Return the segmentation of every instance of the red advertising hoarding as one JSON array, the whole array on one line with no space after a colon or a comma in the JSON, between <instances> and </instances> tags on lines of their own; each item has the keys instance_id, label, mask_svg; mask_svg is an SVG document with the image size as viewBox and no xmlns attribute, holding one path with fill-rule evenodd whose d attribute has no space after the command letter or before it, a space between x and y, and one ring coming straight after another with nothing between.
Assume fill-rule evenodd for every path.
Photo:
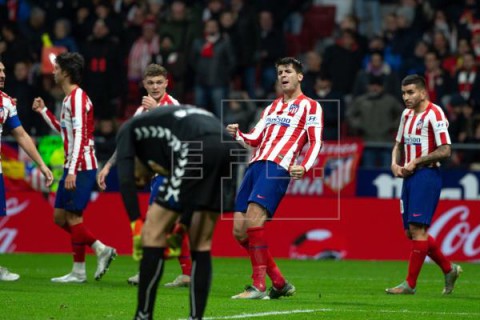
<instances>
[{"instance_id":1,"label":"red advertising hoarding","mask_svg":"<svg viewBox=\"0 0 480 320\"><path fill-rule=\"evenodd\" d=\"M398 200L365 198L323 199L317 197L287 196L282 203L273 221L267 224L267 232L270 249L275 257L305 258L340 257L347 259L404 259L408 257L410 245L403 233ZM52 215L53 209L40 193L32 192L16 192L7 194L7 209L9 216L0 219L0 252L70 252L69 239L64 231L54 225ZM480 201L441 201L430 231L437 239L444 253L451 259L457 261L480 261ZM120 253L129 255L131 248L131 240L129 224L119 194L113 193L95 194L85 214L85 222L102 241L117 248ZM225 214L220 217L214 236L213 255L218 256L245 256L243 249L234 241L232 234L232 214ZM147 204L147 195L142 195L141 203Z\"/></svg>"}]
</instances>

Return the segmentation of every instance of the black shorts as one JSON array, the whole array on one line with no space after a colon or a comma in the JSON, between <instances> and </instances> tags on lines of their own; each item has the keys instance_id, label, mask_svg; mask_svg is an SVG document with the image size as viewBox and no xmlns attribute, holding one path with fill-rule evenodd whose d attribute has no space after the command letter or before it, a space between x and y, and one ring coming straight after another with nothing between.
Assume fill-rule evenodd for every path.
<instances>
[{"instance_id":1,"label":"black shorts","mask_svg":"<svg viewBox=\"0 0 480 320\"><path fill-rule=\"evenodd\" d=\"M234 149L239 147L235 143L227 142L221 142L221 138L217 135L208 135L183 144L179 152L175 153L170 170L170 175L164 179L164 183L159 189L155 202L164 207L181 213L202 210L219 212L233 210L232 183L234 175L231 171L236 159L233 155Z\"/></svg>"}]
</instances>

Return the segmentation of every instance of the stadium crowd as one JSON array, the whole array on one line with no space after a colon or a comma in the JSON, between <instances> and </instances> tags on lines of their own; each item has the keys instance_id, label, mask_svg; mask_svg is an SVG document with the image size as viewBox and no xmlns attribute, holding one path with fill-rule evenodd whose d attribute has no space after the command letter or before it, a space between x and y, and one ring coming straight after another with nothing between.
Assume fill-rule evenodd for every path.
<instances>
[{"instance_id":1,"label":"stadium crowd","mask_svg":"<svg viewBox=\"0 0 480 320\"><path fill-rule=\"evenodd\" d=\"M183 103L192 103L211 111L228 123L239 123L241 130L247 130L257 116L257 109L266 103L254 100L276 98L276 74L274 62L282 56L295 56L305 63L306 69L302 90L306 95L315 99L339 100L340 114L336 102L324 102L325 129L324 138L329 141L352 136L361 138L368 143L385 143L385 150L365 148L363 166L389 167L391 146L403 107L399 81L408 74L417 73L426 78L430 100L443 107L449 119L452 143L478 144L480 140L480 76L477 71L480 61L480 4L475 0L343 0L277 1L219 0L194 1L190 0L0 0L0 54L7 73L5 92L17 99L18 113L27 132L34 136L49 135L49 128L36 119L31 108L34 97L40 96L57 115L64 96L48 70L49 54L64 50L82 53L87 68L82 86L91 98L95 107L97 150L100 163L106 161L115 148L114 137L119 124L131 117L144 93L141 80L146 66L153 62L163 65L169 72L169 93ZM472 167L480 162L480 151L467 149L454 152L451 165Z\"/></svg>"}]
</instances>

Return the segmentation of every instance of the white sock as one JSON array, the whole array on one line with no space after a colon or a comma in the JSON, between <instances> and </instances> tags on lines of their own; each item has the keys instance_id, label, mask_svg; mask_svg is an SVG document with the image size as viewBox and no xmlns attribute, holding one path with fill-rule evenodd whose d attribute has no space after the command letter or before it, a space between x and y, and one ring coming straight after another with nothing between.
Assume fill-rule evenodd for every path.
<instances>
[{"instance_id":1,"label":"white sock","mask_svg":"<svg viewBox=\"0 0 480 320\"><path fill-rule=\"evenodd\" d=\"M101 254L100 253L104 251L106 247L101 241L97 240L92 244L91 248L95 251L95 252L97 256Z\"/></svg>"},{"instance_id":2,"label":"white sock","mask_svg":"<svg viewBox=\"0 0 480 320\"><path fill-rule=\"evenodd\" d=\"M74 262L73 267L73 272L77 274L85 275L86 273L86 271L85 262Z\"/></svg>"}]
</instances>

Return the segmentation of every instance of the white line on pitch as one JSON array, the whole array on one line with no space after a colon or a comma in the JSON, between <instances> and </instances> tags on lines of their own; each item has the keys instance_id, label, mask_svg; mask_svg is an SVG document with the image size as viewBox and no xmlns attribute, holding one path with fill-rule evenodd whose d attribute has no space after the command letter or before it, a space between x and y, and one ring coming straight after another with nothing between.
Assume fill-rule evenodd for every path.
<instances>
[{"instance_id":1,"label":"white line on pitch","mask_svg":"<svg viewBox=\"0 0 480 320\"><path fill-rule=\"evenodd\" d=\"M323 308L319 309L296 310L278 311L266 312L258 313L254 313L248 314L244 313L236 315L227 316L209 317L203 318L206 320L238 319L271 316L288 315L304 313L331 312L358 313L364 313L407 314L429 315L456 316L470 316L478 318L480 315L480 313L470 312L437 312L421 311L399 310L373 310L351 309L342 309Z\"/></svg>"}]
</instances>

